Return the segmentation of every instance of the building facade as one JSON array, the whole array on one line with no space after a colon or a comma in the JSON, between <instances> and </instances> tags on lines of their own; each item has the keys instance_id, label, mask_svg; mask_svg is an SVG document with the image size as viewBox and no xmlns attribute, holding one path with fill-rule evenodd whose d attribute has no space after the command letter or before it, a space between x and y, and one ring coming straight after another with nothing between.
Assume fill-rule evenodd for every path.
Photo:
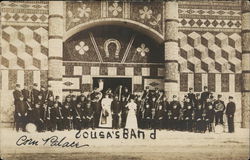
<instances>
[{"instance_id":1,"label":"building facade","mask_svg":"<svg viewBox=\"0 0 250 160\"><path fill-rule=\"evenodd\" d=\"M221 94L226 103L229 95L233 96L237 105L236 120L238 126L249 127L250 82L250 5L248 1L241 0L229 1L214 1L160 1L152 2L94 1L70 2L58 1L18 1L14 2L8 1L1 2L1 75L0 82L2 122L12 122L13 104L12 93L16 83L26 86L30 86L34 83L46 86L50 83L55 94L63 98L70 90L78 94L82 89L89 93L97 84L98 79L103 79L107 86L111 87L115 84L121 83L128 86L131 91L137 93L141 92L145 86L150 86L152 90L156 87L165 90L166 95L171 98L173 94L177 94L181 99L189 87L193 87L195 92L201 92L206 85L214 95Z\"/></svg>"}]
</instances>

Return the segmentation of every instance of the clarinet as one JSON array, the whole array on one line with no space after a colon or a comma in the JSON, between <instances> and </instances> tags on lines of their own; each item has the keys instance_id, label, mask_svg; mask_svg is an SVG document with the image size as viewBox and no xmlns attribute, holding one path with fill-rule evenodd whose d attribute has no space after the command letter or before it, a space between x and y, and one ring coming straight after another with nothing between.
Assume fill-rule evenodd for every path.
<instances>
[{"instance_id":1,"label":"clarinet","mask_svg":"<svg viewBox=\"0 0 250 160\"><path fill-rule=\"evenodd\" d=\"M75 110L77 114L78 117L80 117L80 122L81 120L82 122L81 117L78 111L77 112L77 108L75 108Z\"/></svg>"}]
</instances>

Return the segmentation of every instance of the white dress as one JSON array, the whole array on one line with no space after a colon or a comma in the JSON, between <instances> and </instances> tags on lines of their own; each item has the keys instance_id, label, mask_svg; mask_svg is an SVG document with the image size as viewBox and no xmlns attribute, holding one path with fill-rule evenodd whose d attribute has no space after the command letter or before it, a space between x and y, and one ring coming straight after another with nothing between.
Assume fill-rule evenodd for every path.
<instances>
[{"instance_id":1,"label":"white dress","mask_svg":"<svg viewBox=\"0 0 250 160\"><path fill-rule=\"evenodd\" d=\"M125 128L137 129L138 127L136 115L137 104L134 102L130 102L127 104L127 108L129 109L127 117L126 125Z\"/></svg>"},{"instance_id":2,"label":"white dress","mask_svg":"<svg viewBox=\"0 0 250 160\"><path fill-rule=\"evenodd\" d=\"M102 110L100 118L99 127L112 127L112 120L111 109L111 105L112 99L110 98L103 98L101 102L102 108ZM109 114L105 116L104 116L105 114Z\"/></svg>"}]
</instances>

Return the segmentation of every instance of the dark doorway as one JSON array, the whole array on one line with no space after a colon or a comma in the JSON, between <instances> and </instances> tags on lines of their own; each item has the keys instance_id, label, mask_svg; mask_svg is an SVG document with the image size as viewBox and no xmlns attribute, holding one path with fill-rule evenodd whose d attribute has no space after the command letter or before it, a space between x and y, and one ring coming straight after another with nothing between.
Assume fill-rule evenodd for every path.
<instances>
[{"instance_id":1,"label":"dark doorway","mask_svg":"<svg viewBox=\"0 0 250 160\"><path fill-rule=\"evenodd\" d=\"M94 77L93 80L93 88L98 87L98 80L102 79L104 82L104 87L103 91L105 92L108 88L112 89L112 90L114 94L115 89L120 85L121 85L128 88L131 93L132 87L132 78L119 78L121 77L117 78L115 77L110 78L109 76L109 78L105 77Z\"/></svg>"}]
</instances>

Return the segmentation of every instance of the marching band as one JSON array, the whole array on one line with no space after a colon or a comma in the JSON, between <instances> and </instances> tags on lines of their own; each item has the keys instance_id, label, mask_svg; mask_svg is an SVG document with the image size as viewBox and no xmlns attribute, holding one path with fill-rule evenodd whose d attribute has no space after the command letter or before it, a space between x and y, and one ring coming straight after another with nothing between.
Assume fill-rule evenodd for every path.
<instances>
[{"instance_id":1,"label":"marching band","mask_svg":"<svg viewBox=\"0 0 250 160\"><path fill-rule=\"evenodd\" d=\"M173 95L171 100L166 98L163 91L158 89L152 90L147 86L141 95L135 95L129 92L127 88L121 85L117 87L114 92L110 89L104 92L100 92L100 88L96 88L86 96L83 90L79 96L74 95L71 91L66 97L63 103L60 102L58 96L54 96L50 85L46 90L43 85L39 91L38 86L35 82L30 92L25 86L21 91L20 85L16 84L16 88L13 92L15 111L14 113L15 125L17 131L21 130L26 131L26 125L30 123L34 124L39 132L61 130L69 130L76 129L76 130L101 127L106 127L115 129L124 128L160 129L184 131L204 133L205 131L214 132L215 125L224 125L223 116L225 112L227 119L229 133L234 132L234 115L236 107L233 101L233 97L229 96L229 103L226 105L221 99L222 95L218 95L217 100L205 85L202 94L193 92L193 88L189 88L189 92L184 97L183 101L179 101L177 95Z\"/></svg>"}]
</instances>

